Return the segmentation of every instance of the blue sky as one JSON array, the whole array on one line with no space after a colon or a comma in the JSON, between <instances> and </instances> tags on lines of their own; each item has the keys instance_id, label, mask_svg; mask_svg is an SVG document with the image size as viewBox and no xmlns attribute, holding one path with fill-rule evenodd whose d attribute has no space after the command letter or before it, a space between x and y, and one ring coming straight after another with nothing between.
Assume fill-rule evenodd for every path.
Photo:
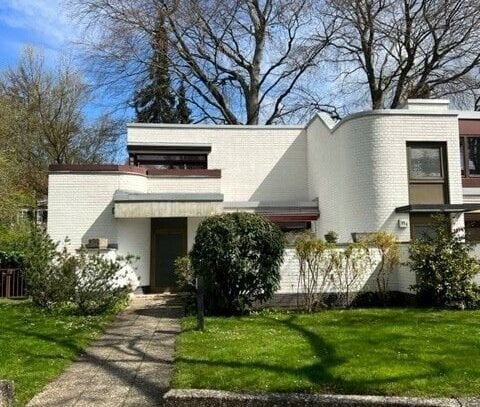
<instances>
[{"instance_id":1,"label":"blue sky","mask_svg":"<svg viewBox=\"0 0 480 407\"><path fill-rule=\"evenodd\" d=\"M28 43L44 50L47 60L54 61L60 51L63 52L71 47L69 45L78 34L67 13L63 0L0 0L0 68L15 63L24 45Z\"/></svg>"},{"instance_id":2,"label":"blue sky","mask_svg":"<svg viewBox=\"0 0 480 407\"><path fill-rule=\"evenodd\" d=\"M0 0L0 70L8 66L15 65L25 45L30 44L43 51L47 64L55 65L60 55L72 57L74 62L76 55L74 43L80 37L80 30L69 16L66 0ZM97 100L88 107L87 114L91 119L101 112L115 108L115 106L109 106L109 98L105 97ZM116 115L123 116L130 113L123 111L116 111Z\"/></svg>"},{"instance_id":3,"label":"blue sky","mask_svg":"<svg viewBox=\"0 0 480 407\"><path fill-rule=\"evenodd\" d=\"M30 44L43 51L47 64L54 65L60 55L76 56L73 43L78 37L80 32L68 14L65 0L0 0L0 71L8 66L15 65L25 45ZM91 120L108 108L108 98L100 99L87 106L86 113ZM121 111L116 114L124 118L126 111ZM117 161L121 159L117 156ZM120 142L124 142L123 138Z\"/></svg>"}]
</instances>

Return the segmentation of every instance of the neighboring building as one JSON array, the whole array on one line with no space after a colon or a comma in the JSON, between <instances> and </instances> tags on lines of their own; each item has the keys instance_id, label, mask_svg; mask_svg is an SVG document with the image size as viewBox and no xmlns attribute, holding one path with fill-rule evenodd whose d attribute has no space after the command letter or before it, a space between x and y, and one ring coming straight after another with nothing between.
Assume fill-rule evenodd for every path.
<instances>
[{"instance_id":1,"label":"neighboring building","mask_svg":"<svg viewBox=\"0 0 480 407\"><path fill-rule=\"evenodd\" d=\"M141 256L137 265L141 285L158 291L174 287L173 260L191 249L199 223L206 216L222 212L247 211L260 213L279 223L285 231L310 229L320 237L332 229L338 233L340 243L350 242L357 234L385 230L394 232L403 243L428 230L430 213L443 212L451 214L454 226L465 226L474 239L480 239L480 197L480 114L448 110L448 100L409 100L404 109L370 111L352 115L337 123L318 114L305 126L264 126L133 124L128 125L129 165L52 165L49 174L48 232L55 241L69 237L72 250L93 242L103 241L106 249ZM296 261L290 248L282 270L282 292L296 291ZM392 284L394 290L407 291L413 280L412 273L400 268Z\"/></svg>"}]
</instances>

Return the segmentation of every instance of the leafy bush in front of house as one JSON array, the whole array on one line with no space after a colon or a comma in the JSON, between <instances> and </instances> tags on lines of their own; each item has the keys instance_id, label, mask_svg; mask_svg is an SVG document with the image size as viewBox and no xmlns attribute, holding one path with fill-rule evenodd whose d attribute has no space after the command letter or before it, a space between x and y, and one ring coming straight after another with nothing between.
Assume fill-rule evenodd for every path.
<instances>
[{"instance_id":1,"label":"leafy bush in front of house","mask_svg":"<svg viewBox=\"0 0 480 407\"><path fill-rule=\"evenodd\" d=\"M342 251L338 255L339 260L337 266L334 270L334 285L337 289L339 302L349 307L354 299L353 294L362 290L362 283L364 283L364 279L371 266L370 252L368 248L364 243L359 242L355 242L350 244Z\"/></svg>"},{"instance_id":2,"label":"leafy bush in front of house","mask_svg":"<svg viewBox=\"0 0 480 407\"><path fill-rule=\"evenodd\" d=\"M177 286L181 291L190 292L195 292L196 289L195 284L195 277L190 256L186 255L176 259L174 265L174 269L176 280Z\"/></svg>"},{"instance_id":3,"label":"leafy bush in front of house","mask_svg":"<svg viewBox=\"0 0 480 407\"><path fill-rule=\"evenodd\" d=\"M138 286L138 280L132 266L134 256L128 256L124 258L119 257L114 260L98 254L90 254L82 250L79 255L75 258L76 263L75 280L75 287L73 301L81 315L91 315L100 314L112 308L120 302L126 301L130 292Z\"/></svg>"},{"instance_id":4,"label":"leafy bush in front of house","mask_svg":"<svg viewBox=\"0 0 480 407\"><path fill-rule=\"evenodd\" d=\"M338 254L335 250L335 244L317 238L314 234L307 232L298 237L295 243L296 254L299 260L299 266L298 289L297 296L303 299L302 305L306 311L311 312L317 308L325 305L323 302L323 295L327 286L331 284L334 270L338 267L339 259Z\"/></svg>"},{"instance_id":5,"label":"leafy bush in front of house","mask_svg":"<svg viewBox=\"0 0 480 407\"><path fill-rule=\"evenodd\" d=\"M480 267L477 260L471 256L471 246L465 241L462 229L451 230L451 220L445 216L434 216L432 221L434 233L430 237L426 236L412 242L409 251L410 258L409 265L412 271L416 273L417 283L412 287L416 292L421 303L428 305L470 308L477 306L480 298L480 289L473 281L474 276L480 272Z\"/></svg>"},{"instance_id":6,"label":"leafy bush in front of house","mask_svg":"<svg viewBox=\"0 0 480 407\"><path fill-rule=\"evenodd\" d=\"M15 251L0 251L0 269L13 268L22 268L24 263L24 257L23 253Z\"/></svg>"},{"instance_id":7,"label":"leafy bush in front of house","mask_svg":"<svg viewBox=\"0 0 480 407\"><path fill-rule=\"evenodd\" d=\"M28 221L22 220L12 224L0 224L0 251L7 252L14 252L23 253L28 244L31 234L32 223Z\"/></svg>"},{"instance_id":8,"label":"leafy bush in front of house","mask_svg":"<svg viewBox=\"0 0 480 407\"><path fill-rule=\"evenodd\" d=\"M190 254L193 268L196 276L203 276L205 285L205 306L209 313L228 315L244 313L249 310L253 303L257 301L263 302L271 298L279 286L280 276L279 270L282 263L285 245L285 237L279 227L260 215L248 213L233 213L212 216L204 220L199 226L193 248Z\"/></svg>"},{"instance_id":9,"label":"leafy bush in front of house","mask_svg":"<svg viewBox=\"0 0 480 407\"><path fill-rule=\"evenodd\" d=\"M400 247L396 235L390 232L384 231L379 231L369 235L365 240L361 242L372 250L376 251L380 259L376 272L376 278L378 294L383 305L386 306L389 299L389 286L390 278L395 267L400 264Z\"/></svg>"},{"instance_id":10,"label":"leafy bush in front of house","mask_svg":"<svg viewBox=\"0 0 480 407\"><path fill-rule=\"evenodd\" d=\"M364 243L352 243L344 249L338 249L333 241L323 241L311 233L305 233L296 240L295 247L299 263L298 291L297 296L302 298L302 302L297 304L310 313L318 308L335 304L349 306L352 302L354 292L361 291L363 280L371 266L370 251Z\"/></svg>"},{"instance_id":11,"label":"leafy bush in front of house","mask_svg":"<svg viewBox=\"0 0 480 407\"><path fill-rule=\"evenodd\" d=\"M32 299L34 305L47 309L51 309L72 300L74 291L75 285L75 271L76 263L74 258L64 249L58 251L58 245L51 240L45 230L41 227L37 227L32 230L29 241L25 250L25 273L27 290Z\"/></svg>"},{"instance_id":12,"label":"leafy bush in front of house","mask_svg":"<svg viewBox=\"0 0 480 407\"><path fill-rule=\"evenodd\" d=\"M133 257L110 259L99 254L92 254L82 251L77 255L70 254L66 247L59 251L58 244L53 242L43 228L35 228L30 239L25 255L25 272L28 292L36 306L46 309L51 309L67 306L72 307L79 313L83 315L99 314L111 309L118 303L126 300L129 294L138 284L132 265Z\"/></svg>"}]
</instances>

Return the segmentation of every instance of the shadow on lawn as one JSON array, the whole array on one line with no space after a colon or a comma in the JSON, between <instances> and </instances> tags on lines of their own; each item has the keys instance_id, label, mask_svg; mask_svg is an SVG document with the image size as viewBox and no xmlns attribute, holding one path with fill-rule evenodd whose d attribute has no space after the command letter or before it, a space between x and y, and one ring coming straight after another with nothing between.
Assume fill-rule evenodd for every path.
<instances>
[{"instance_id":1,"label":"shadow on lawn","mask_svg":"<svg viewBox=\"0 0 480 407\"><path fill-rule=\"evenodd\" d=\"M258 369L277 374L287 375L303 379L305 384L295 388L296 391L320 391L341 393L374 394L386 394L382 385L397 381L407 382L420 379L431 379L447 372L446 368L439 362L432 361L429 365L430 371L425 373L408 374L378 378L371 378L365 377L360 380L346 380L337 376L332 372L337 367L349 361L338 356L334 346L326 341L318 334L295 322L296 317L292 316L285 320L266 318L274 323L283 325L289 329L301 335L308 343L316 357L312 363L299 368L284 366L286 365L258 362L226 361L227 360L216 361L178 357L175 361L193 365L197 364L215 367ZM292 391L292 388L285 389L281 387L275 388L275 384L269 390L274 391ZM368 352L368 347L363 351Z\"/></svg>"},{"instance_id":2,"label":"shadow on lawn","mask_svg":"<svg viewBox=\"0 0 480 407\"><path fill-rule=\"evenodd\" d=\"M178 331L171 329L156 329L145 335L142 331L141 326L132 326L132 319L125 315L119 315L114 325L107 329L101 337L95 341L85 351L72 340L58 337L54 333L48 334L20 328L14 328L15 332L22 336L35 338L45 342L49 342L76 355L77 361L72 367L74 372L78 372L79 386L92 385L100 378L106 376L108 383L117 383L132 388L134 405L151 404L158 403L164 393L168 390L169 374L173 364L173 359L168 355L163 358L163 347L174 341ZM178 312L174 309L165 310L163 306L153 307L149 306L138 312L155 318L178 318ZM52 359L66 359L60 352L53 354L42 354L31 351L31 358ZM95 392L90 392L85 386L85 393L81 395L71 394L71 398L82 397L82 399L95 396ZM51 401L50 406L61 407L65 406L65 399ZM99 399L88 399L90 405L100 404L104 395L99 393ZM39 405L45 400L41 400L33 406ZM60 382L60 386L69 384Z\"/></svg>"}]
</instances>

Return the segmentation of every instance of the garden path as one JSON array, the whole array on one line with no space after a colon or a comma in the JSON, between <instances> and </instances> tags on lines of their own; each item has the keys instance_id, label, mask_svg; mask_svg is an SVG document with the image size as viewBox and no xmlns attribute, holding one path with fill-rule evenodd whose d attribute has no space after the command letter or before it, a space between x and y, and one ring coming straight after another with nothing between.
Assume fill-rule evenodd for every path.
<instances>
[{"instance_id":1,"label":"garden path","mask_svg":"<svg viewBox=\"0 0 480 407\"><path fill-rule=\"evenodd\" d=\"M26 405L30 407L77 407L96 406L100 407L119 406L159 406L163 395L168 389L173 366L175 337L180 331L179 319L183 313L183 308L177 297L170 295L136 296L130 306L118 316L113 325L98 339L68 368L55 380L49 384Z\"/></svg>"}]
</instances>

